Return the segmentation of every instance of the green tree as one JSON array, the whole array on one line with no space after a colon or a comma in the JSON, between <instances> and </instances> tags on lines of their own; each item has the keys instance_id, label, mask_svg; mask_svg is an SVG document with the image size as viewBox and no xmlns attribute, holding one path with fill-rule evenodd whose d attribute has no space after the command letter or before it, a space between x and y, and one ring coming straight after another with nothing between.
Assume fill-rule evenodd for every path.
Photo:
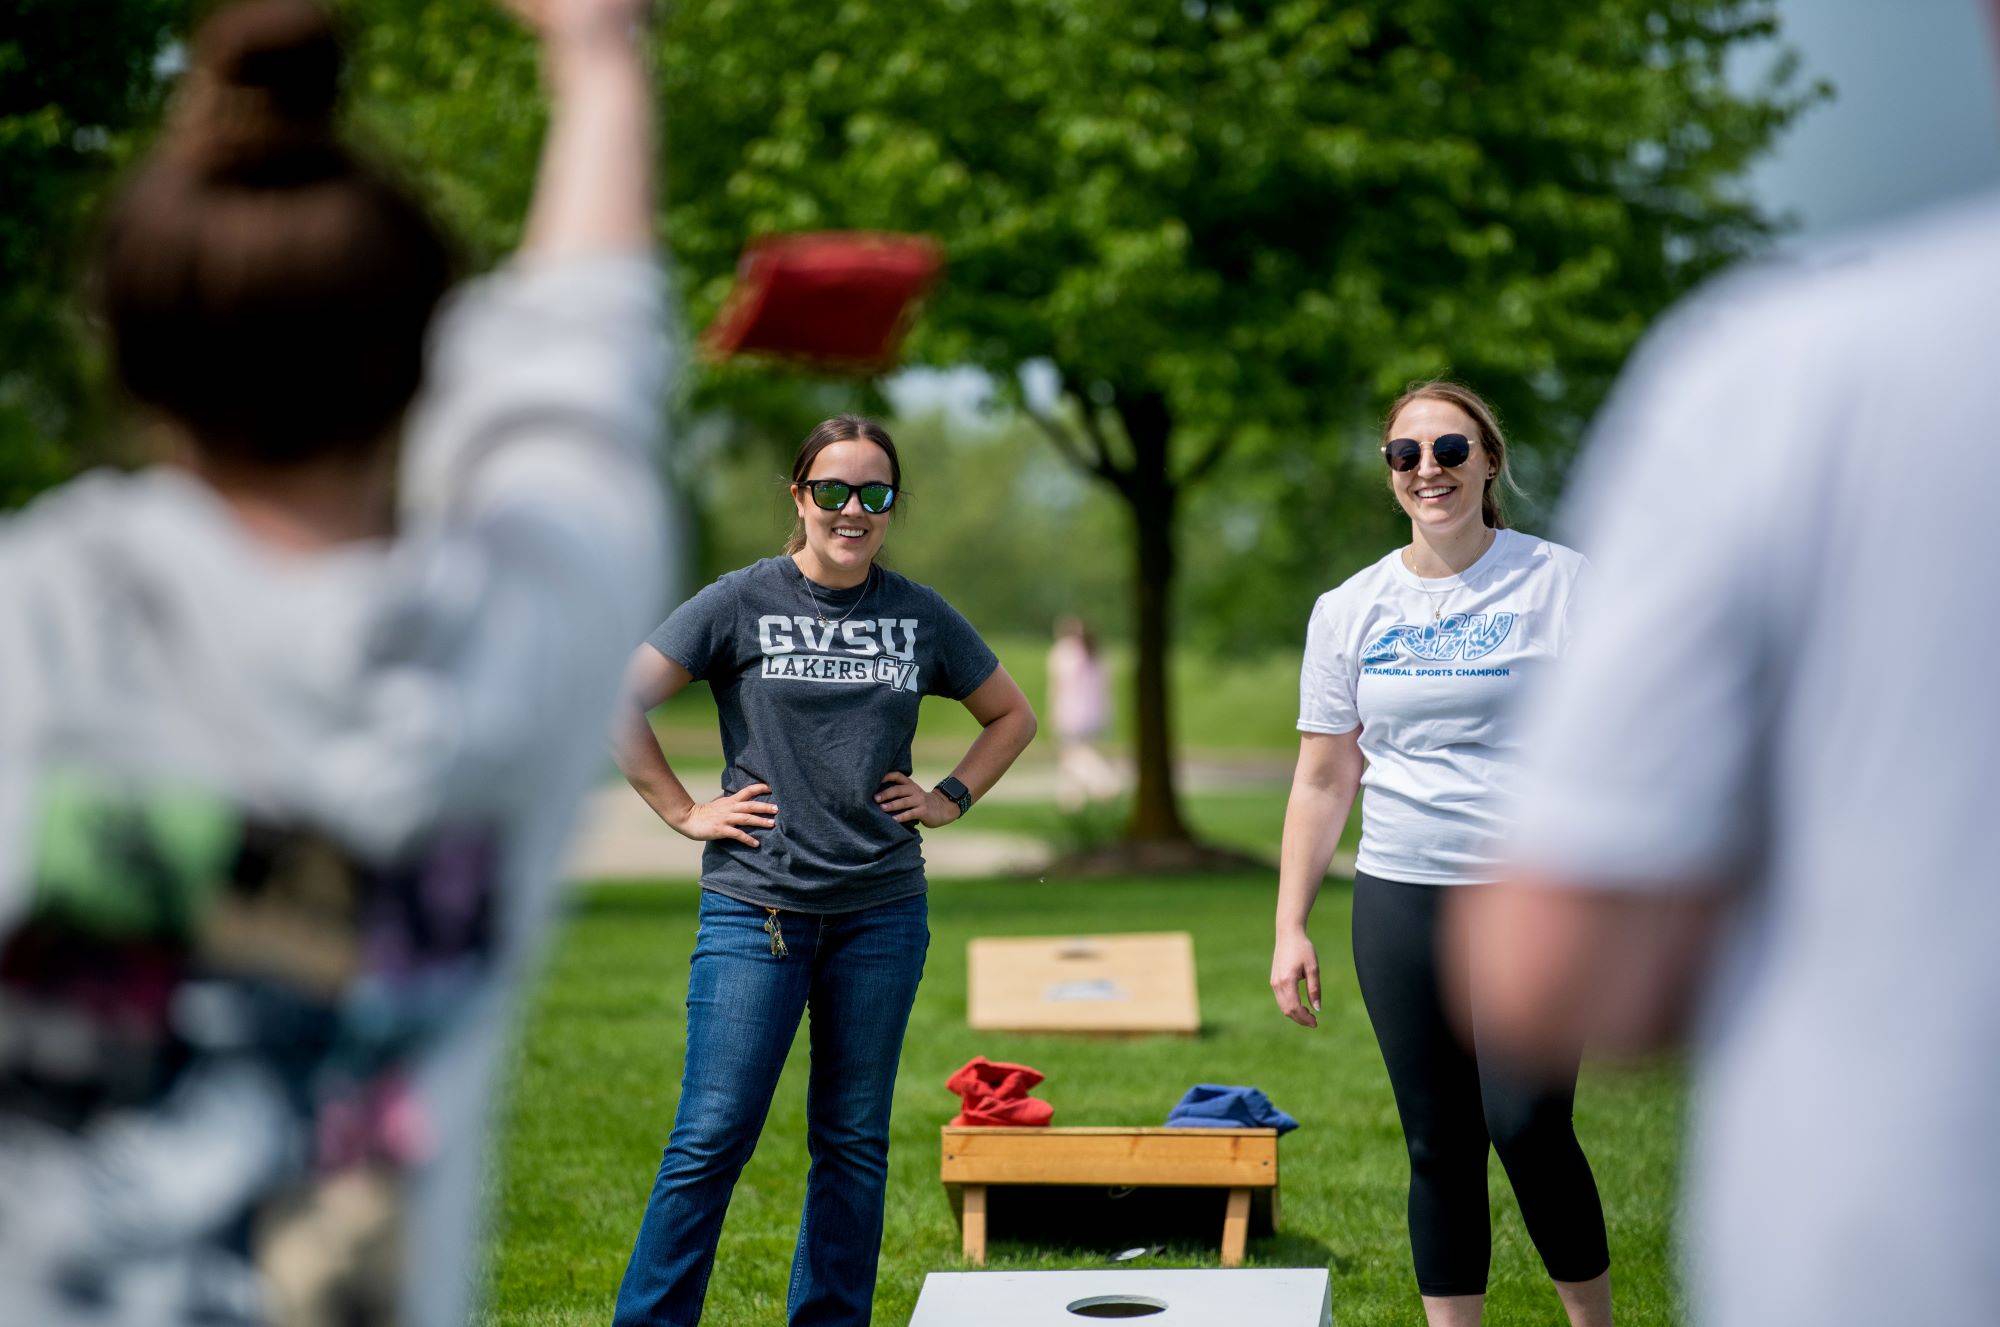
<instances>
[{"instance_id":1,"label":"green tree","mask_svg":"<svg viewBox=\"0 0 2000 1327\"><path fill-rule=\"evenodd\" d=\"M0 258L0 507L13 507L107 447L88 436L103 424L99 376L79 312L77 275L98 202L143 128L157 116L171 66L170 43L189 10L188 0L13 0L0 11Z\"/></svg>"},{"instance_id":2,"label":"green tree","mask_svg":"<svg viewBox=\"0 0 2000 1327\"><path fill-rule=\"evenodd\" d=\"M1756 246L1771 226L1736 186L1744 166L1816 95L1776 46L1774 0L1246 0L939 0L917 9L858 0L707 0L667 10L658 48L669 122L666 224L694 325L719 307L744 240L761 233L844 226L929 231L947 243L952 269L909 348L917 361L984 367L1072 465L1119 496L1129 519L1139 781L1129 839L1169 847L1189 841L1174 792L1167 696L1183 520L1191 505L1215 523L1200 547L1247 539L1240 559L1283 587L1323 582L1322 510L1383 521L1357 442L1391 394L1410 379L1449 370L1474 381L1498 402L1516 436L1557 461L1648 320L1697 281ZM354 0L364 44L363 119L421 172L480 252L497 251L519 216L536 129L527 46L476 3ZM1218 616L1273 613L1270 596L1233 569L1202 590ZM733 368L705 375L709 397L767 406L779 379ZM1774 56L1756 87L1725 77L1732 54L1761 45ZM1053 367L1055 402L1025 392L1020 371L1035 361Z\"/></svg>"},{"instance_id":3,"label":"green tree","mask_svg":"<svg viewBox=\"0 0 2000 1327\"><path fill-rule=\"evenodd\" d=\"M1299 459L1333 456L1406 380L1451 368L1490 390L1519 430L1560 438L1591 409L1646 322L1696 281L1756 245L1769 224L1732 186L1744 166L1809 99L1785 58L1747 93L1724 76L1731 52L1776 37L1770 0L1284 0L1274 3L1136 0L942 0L919 10L854 1L713 0L673 10L661 50L673 131L669 225L697 310L715 306L743 238L761 232L852 226L931 231L948 244L952 270L911 349L924 362L979 364L1010 389L1062 456L1121 496L1130 514L1139 776L1130 839L1186 842L1173 785L1167 693L1181 515L1192 491L1223 467L1314 469ZM1060 401L1045 409L1018 389L1023 363L1053 364Z\"/></svg>"},{"instance_id":4,"label":"green tree","mask_svg":"<svg viewBox=\"0 0 2000 1327\"><path fill-rule=\"evenodd\" d=\"M929 231L947 242L952 270L909 349L917 361L984 367L1070 463L1118 496L1129 516L1139 782L1130 838L1185 844L1172 778L1168 664L1185 519L1201 514L1203 558L1228 541L1274 585L1312 584L1327 545L1313 524L1324 508L1376 514L1355 459L1366 422L1405 380L1450 368L1495 396L1519 437L1558 455L1650 318L1700 278L1757 245L1770 225L1735 189L1742 169L1813 96L1782 57L1755 88L1724 76L1731 54L1775 39L1774 0L1240 0L937 0L918 9L859 0L706 0L666 11L659 65L669 107L666 223L694 325L718 308L743 242L757 233L841 226ZM11 501L71 466L98 376L76 330L73 257L104 184L159 107L169 34L184 20L188 0L16 0L0 25L0 277L0 501ZM480 260L510 244L527 196L540 122L530 44L483 0L344 0L357 39L354 93L360 130L408 166ZM692 407L720 402L762 438L779 393L819 405L840 391L734 368L705 374ZM1274 610L1226 557L1199 600L1217 620ZM1023 365L1053 367L1054 404L1021 389Z\"/></svg>"}]
</instances>

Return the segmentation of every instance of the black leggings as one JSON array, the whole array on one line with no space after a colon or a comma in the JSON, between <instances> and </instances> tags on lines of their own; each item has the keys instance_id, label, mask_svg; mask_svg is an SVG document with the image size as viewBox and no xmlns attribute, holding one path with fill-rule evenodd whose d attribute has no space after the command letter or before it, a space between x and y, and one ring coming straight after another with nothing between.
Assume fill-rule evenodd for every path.
<instances>
[{"instance_id":1,"label":"black leggings","mask_svg":"<svg viewBox=\"0 0 2000 1327\"><path fill-rule=\"evenodd\" d=\"M1438 924L1445 893L1453 887L1390 882L1357 872L1354 883L1352 941L1360 989L1390 1076L1411 1162L1408 1215L1419 1291L1428 1296L1483 1294L1490 1260L1487 1178L1487 1145L1495 1146L1517 1197L1529 1233L1552 1279L1586 1281L1608 1270L1609 1258L1604 1220L1596 1186L1572 1127L1575 1067L1559 1082L1516 1075L1461 1040L1446 1009L1437 963ZM1478 995L1472 997L1476 1041Z\"/></svg>"}]
</instances>

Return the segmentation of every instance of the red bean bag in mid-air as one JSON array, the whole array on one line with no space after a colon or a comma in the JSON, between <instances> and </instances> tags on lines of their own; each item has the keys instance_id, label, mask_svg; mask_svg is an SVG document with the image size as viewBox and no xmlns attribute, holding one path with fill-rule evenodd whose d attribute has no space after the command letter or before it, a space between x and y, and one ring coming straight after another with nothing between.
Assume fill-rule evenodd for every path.
<instances>
[{"instance_id":1,"label":"red bean bag in mid-air","mask_svg":"<svg viewBox=\"0 0 2000 1327\"><path fill-rule=\"evenodd\" d=\"M726 358L741 354L764 354L840 371L869 373L891 368L916 307L941 274L944 261L942 247L926 236L854 231L766 236L750 243L739 262L736 285L702 341L711 357Z\"/></svg>"}]
</instances>

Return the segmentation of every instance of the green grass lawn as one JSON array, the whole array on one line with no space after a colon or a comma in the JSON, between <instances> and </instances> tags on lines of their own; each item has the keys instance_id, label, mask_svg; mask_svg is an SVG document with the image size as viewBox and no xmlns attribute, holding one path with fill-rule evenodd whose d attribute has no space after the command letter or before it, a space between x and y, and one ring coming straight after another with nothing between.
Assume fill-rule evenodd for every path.
<instances>
[{"instance_id":1,"label":"green grass lawn","mask_svg":"<svg viewBox=\"0 0 2000 1327\"><path fill-rule=\"evenodd\" d=\"M1250 1246L1250 1266L1324 1266L1332 1273L1336 1321L1346 1327L1419 1321L1403 1218L1406 1166L1389 1086L1357 995L1347 950L1348 887L1330 881L1314 922L1327 982L1321 1028L1308 1034L1278 1017L1267 990L1272 877L1260 874L1195 882L943 882L932 889L932 949L906 1043L894 1112L889 1201L875 1321L904 1324L928 1271L963 1270L953 1218L938 1180L939 1128L957 1109L942 1080L974 1053L1039 1066L1059 1124L1158 1124L1186 1087L1198 1081L1257 1084L1304 1124L1281 1144L1283 1230ZM691 882L581 889L534 1001L512 1079L492 1246L489 1324L604 1324L672 1116L683 1046L683 998L698 895ZM1114 932L1171 927L1195 933L1205 1031L1200 1037L1105 1040L975 1033L965 1026L965 943L978 935ZM1638 1327L1680 1321L1669 1273L1668 1234L1683 1107L1678 1073L1661 1066L1639 1072L1586 1071L1577 1106L1578 1130L1594 1165L1609 1219L1620 1322ZM726 1327L779 1324L806 1169L803 1117L807 1051L801 1038L780 1084L760 1147L741 1179L724 1233L704 1321ZM1553 1323L1561 1318L1497 1162L1490 1170L1495 1245L1488 1322ZM995 1242L992 1268L1101 1266L1104 1252ZM1214 1244L1171 1245L1154 1265L1216 1266Z\"/></svg>"}]
</instances>

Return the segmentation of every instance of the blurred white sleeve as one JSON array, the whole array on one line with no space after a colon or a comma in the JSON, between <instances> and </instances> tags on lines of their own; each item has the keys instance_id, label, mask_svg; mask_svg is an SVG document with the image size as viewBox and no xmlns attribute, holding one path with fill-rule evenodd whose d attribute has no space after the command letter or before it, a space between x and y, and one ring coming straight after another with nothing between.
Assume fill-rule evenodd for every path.
<instances>
[{"instance_id":1,"label":"blurred white sleeve","mask_svg":"<svg viewBox=\"0 0 2000 1327\"><path fill-rule=\"evenodd\" d=\"M666 386L665 278L655 260L638 254L516 262L455 291L441 312L432 339L425 385L409 427L402 492L406 522L421 525L463 517L470 499L497 497L494 476L474 473L491 465L501 448L537 441L568 451L576 473L602 477L600 502L613 502L621 476L606 456L591 460L577 449L604 450L652 471L651 457L660 440L660 410ZM559 501L568 509L575 493Z\"/></svg>"},{"instance_id":2,"label":"blurred white sleeve","mask_svg":"<svg viewBox=\"0 0 2000 1327\"><path fill-rule=\"evenodd\" d=\"M329 775L375 819L419 825L439 815L487 814L573 793L581 763L594 759L624 656L656 620L668 569L658 458L668 363L665 277L649 256L635 255L518 262L455 293L435 332L424 392L406 434L403 545L413 562L398 601L379 618L370 651L381 662L372 701L376 722L359 726L354 743L328 751Z\"/></svg>"},{"instance_id":3,"label":"blurred white sleeve","mask_svg":"<svg viewBox=\"0 0 2000 1327\"><path fill-rule=\"evenodd\" d=\"M1356 682L1343 597L1338 589L1320 596L1309 619L1307 639L1301 665L1299 731L1338 735L1351 732L1360 726Z\"/></svg>"},{"instance_id":4,"label":"blurred white sleeve","mask_svg":"<svg viewBox=\"0 0 2000 1327\"><path fill-rule=\"evenodd\" d=\"M1788 629L1806 587L1816 538L1810 463L1810 366L1785 357L1767 305L1739 318L1712 296L1696 302L1640 352L1596 426L1566 510L1569 540L1592 561L1569 647L1531 707L1525 743L1528 761L1512 854L1517 869L1560 881L1645 888L1716 884L1748 867L1758 854L1765 770Z\"/></svg>"}]
</instances>

